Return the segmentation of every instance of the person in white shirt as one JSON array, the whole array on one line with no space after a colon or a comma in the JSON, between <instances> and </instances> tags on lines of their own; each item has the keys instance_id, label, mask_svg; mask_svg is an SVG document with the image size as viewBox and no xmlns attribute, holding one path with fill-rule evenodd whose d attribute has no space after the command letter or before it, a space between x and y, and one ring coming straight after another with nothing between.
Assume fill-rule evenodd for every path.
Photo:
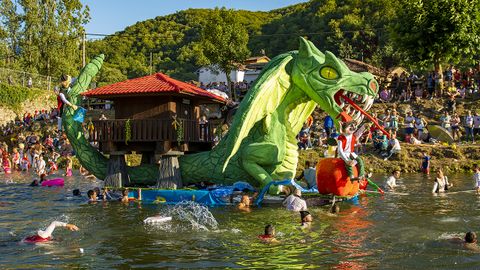
<instances>
[{"instance_id":1,"label":"person in white shirt","mask_svg":"<svg viewBox=\"0 0 480 270\"><path fill-rule=\"evenodd\" d=\"M40 176L43 174L46 174L46 163L44 159L43 154L40 154L39 158L35 161L37 162L36 167L37 174Z\"/></svg>"},{"instance_id":2,"label":"person in white shirt","mask_svg":"<svg viewBox=\"0 0 480 270\"><path fill-rule=\"evenodd\" d=\"M288 210L296 212L305 211L307 211L307 208L306 201L301 198L301 192L299 189L295 189L294 193L290 195L284 200L283 204L286 208Z\"/></svg>"},{"instance_id":3,"label":"person in white shirt","mask_svg":"<svg viewBox=\"0 0 480 270\"><path fill-rule=\"evenodd\" d=\"M476 112L474 117L473 118L473 128L474 136L477 136L475 135L480 134L480 113L478 112Z\"/></svg>"},{"instance_id":4,"label":"person in white shirt","mask_svg":"<svg viewBox=\"0 0 480 270\"><path fill-rule=\"evenodd\" d=\"M405 134L409 136L414 133L414 123L416 118L413 115L412 111L408 111L404 121L405 127Z\"/></svg>"},{"instance_id":5,"label":"person in white shirt","mask_svg":"<svg viewBox=\"0 0 480 270\"><path fill-rule=\"evenodd\" d=\"M364 163L360 156L357 155L354 148L358 140L365 130L367 125L363 125L359 129L355 131L356 127L355 122L347 122L342 129L342 135L338 136L337 141L338 145L337 150L338 157L342 159L345 163L346 170L351 181L352 180L358 180L363 178L365 174L364 167ZM359 170L357 178L354 178L353 171L353 166L358 165Z\"/></svg>"},{"instance_id":6,"label":"person in white shirt","mask_svg":"<svg viewBox=\"0 0 480 270\"><path fill-rule=\"evenodd\" d=\"M474 176L473 176L475 183L475 187L477 194L480 194L480 167L477 165L475 165L474 168Z\"/></svg>"},{"instance_id":7,"label":"person in white shirt","mask_svg":"<svg viewBox=\"0 0 480 270\"><path fill-rule=\"evenodd\" d=\"M448 188L452 186L448 181L448 177L444 175L442 169L439 169L437 173L437 176L435 180L434 181L434 185L432 191L432 193L442 193L448 190Z\"/></svg>"},{"instance_id":8,"label":"person in white shirt","mask_svg":"<svg viewBox=\"0 0 480 270\"><path fill-rule=\"evenodd\" d=\"M391 148L388 156L384 158L385 161L389 159L392 155L399 153L401 150L400 142L399 141L394 134L393 136L392 134L391 140L390 138L389 144Z\"/></svg>"},{"instance_id":9,"label":"person in white shirt","mask_svg":"<svg viewBox=\"0 0 480 270\"><path fill-rule=\"evenodd\" d=\"M384 189L388 191L393 191L396 186L397 188L396 180L400 178L400 171L398 170L394 170L392 173L392 175L388 177L384 185Z\"/></svg>"},{"instance_id":10,"label":"person in white shirt","mask_svg":"<svg viewBox=\"0 0 480 270\"><path fill-rule=\"evenodd\" d=\"M24 242L30 243L43 242L50 241L51 239L52 234L56 227L64 227L70 230L71 231L77 231L80 229L75 225L57 221L53 221L45 230L39 230L36 235L31 236L24 238Z\"/></svg>"}]
</instances>

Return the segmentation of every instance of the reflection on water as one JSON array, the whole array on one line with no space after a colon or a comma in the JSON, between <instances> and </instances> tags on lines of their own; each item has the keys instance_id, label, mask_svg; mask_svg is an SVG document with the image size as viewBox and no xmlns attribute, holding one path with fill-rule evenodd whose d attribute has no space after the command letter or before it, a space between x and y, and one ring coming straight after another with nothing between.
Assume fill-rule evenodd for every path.
<instances>
[{"instance_id":1,"label":"reflection on water","mask_svg":"<svg viewBox=\"0 0 480 270\"><path fill-rule=\"evenodd\" d=\"M472 176L458 175L449 177L455 185L449 194L434 197L431 193L432 179L423 179L421 175L407 175L398 182L403 186L398 190L399 194L392 194L360 197L358 205L342 204L340 215L327 214L327 208L310 208L315 220L310 228L300 229L300 216L277 207L266 207L256 208L250 213L239 212L233 207L206 208L191 203L180 206L167 206L132 203L128 205L114 202L108 203L88 204L85 199L71 197L73 188L80 188L83 192L102 183L74 177L66 180L66 186L61 188L27 187L31 179L19 174L0 177L0 268L125 268L129 267L150 268L211 268L302 269L306 268L347 269L400 269L423 268L429 269L480 268L480 256L448 242L449 238L462 237L467 230L480 231L480 197L470 192L452 192L470 189ZM59 229L54 232L54 242L40 245L22 244L21 239L48 225L51 220L66 221L77 224L81 228L77 233ZM267 245L259 242L256 236L262 233L266 224L275 224L279 244ZM159 225L145 225L142 220L153 215L172 216L173 221Z\"/></svg>"}]
</instances>

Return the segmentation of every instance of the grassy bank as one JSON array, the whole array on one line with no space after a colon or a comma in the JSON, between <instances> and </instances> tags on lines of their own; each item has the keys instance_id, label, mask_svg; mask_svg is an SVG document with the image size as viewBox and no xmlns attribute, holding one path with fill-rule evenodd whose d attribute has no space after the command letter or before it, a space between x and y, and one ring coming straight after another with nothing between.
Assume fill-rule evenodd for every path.
<instances>
[{"instance_id":1,"label":"grassy bank","mask_svg":"<svg viewBox=\"0 0 480 270\"><path fill-rule=\"evenodd\" d=\"M402 151L397 157L393 157L386 162L380 155L372 153L372 149L367 149L367 153L361 155L365 162L366 168L370 168L375 172L390 172L395 169L399 169L403 172L420 172L420 167L423 152L426 152L432 158L430 167L434 170L441 167L446 173L465 172L471 172L473 165L480 162L480 145L454 145L450 146L436 145L420 145L402 144ZM298 176L304 168L305 160L316 161L323 157L323 150L308 150L306 151L300 151L299 160L299 165L297 169Z\"/></svg>"},{"instance_id":2,"label":"grassy bank","mask_svg":"<svg viewBox=\"0 0 480 270\"><path fill-rule=\"evenodd\" d=\"M12 121L17 117L21 118L25 112L34 113L35 110L49 109L56 106L55 94L51 91L46 90L46 89L30 88L5 84L0 83L0 125Z\"/></svg>"}]
</instances>

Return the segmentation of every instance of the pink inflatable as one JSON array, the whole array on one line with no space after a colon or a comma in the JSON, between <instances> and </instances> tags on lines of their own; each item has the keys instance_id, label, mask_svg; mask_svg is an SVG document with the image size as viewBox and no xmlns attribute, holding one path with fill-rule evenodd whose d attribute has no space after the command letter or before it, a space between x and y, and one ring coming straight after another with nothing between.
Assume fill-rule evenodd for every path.
<instances>
[{"instance_id":1,"label":"pink inflatable","mask_svg":"<svg viewBox=\"0 0 480 270\"><path fill-rule=\"evenodd\" d=\"M49 187L56 186L64 186L64 179L62 178L55 178L57 179L52 179L43 181L41 184L41 186L45 186Z\"/></svg>"}]
</instances>

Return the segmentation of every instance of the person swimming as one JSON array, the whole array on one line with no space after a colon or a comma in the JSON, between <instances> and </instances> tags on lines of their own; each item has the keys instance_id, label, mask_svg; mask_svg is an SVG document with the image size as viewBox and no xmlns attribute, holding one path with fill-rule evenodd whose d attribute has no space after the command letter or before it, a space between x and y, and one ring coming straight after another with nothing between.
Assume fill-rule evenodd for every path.
<instances>
[{"instance_id":1,"label":"person swimming","mask_svg":"<svg viewBox=\"0 0 480 270\"><path fill-rule=\"evenodd\" d=\"M475 232L470 231L466 233L464 240L464 244L465 248L473 251L480 252L480 248L477 244L477 236Z\"/></svg>"},{"instance_id":2,"label":"person swimming","mask_svg":"<svg viewBox=\"0 0 480 270\"><path fill-rule=\"evenodd\" d=\"M238 205L238 209L242 211L249 212L251 211L250 206L250 197L248 195L244 194L245 195L242 195L241 201Z\"/></svg>"},{"instance_id":3,"label":"person swimming","mask_svg":"<svg viewBox=\"0 0 480 270\"><path fill-rule=\"evenodd\" d=\"M306 227L310 227L311 223L313 220L313 218L309 211L300 211L301 223L301 227L306 228Z\"/></svg>"},{"instance_id":4,"label":"person swimming","mask_svg":"<svg viewBox=\"0 0 480 270\"><path fill-rule=\"evenodd\" d=\"M88 198L88 201L91 202L97 202L98 200L97 194L95 190L88 190L87 194Z\"/></svg>"},{"instance_id":5,"label":"person swimming","mask_svg":"<svg viewBox=\"0 0 480 270\"><path fill-rule=\"evenodd\" d=\"M64 227L71 231L78 231L79 229L76 225L72 224L70 224L58 221L54 221L44 230L38 230L36 234L25 238L21 241L28 243L34 243L51 241L52 239L52 234L56 227Z\"/></svg>"},{"instance_id":6,"label":"person swimming","mask_svg":"<svg viewBox=\"0 0 480 270\"><path fill-rule=\"evenodd\" d=\"M29 186L39 186L42 182L46 180L46 178L45 180L46 174L42 174L41 176L40 174L40 180L37 179L33 180Z\"/></svg>"},{"instance_id":7,"label":"person swimming","mask_svg":"<svg viewBox=\"0 0 480 270\"><path fill-rule=\"evenodd\" d=\"M336 203L335 203L331 206L330 210L330 213L333 214L338 214L340 211L340 206Z\"/></svg>"},{"instance_id":8,"label":"person swimming","mask_svg":"<svg viewBox=\"0 0 480 270\"><path fill-rule=\"evenodd\" d=\"M269 224L265 226L264 234L262 235L258 235L258 237L262 242L267 243L279 243L279 242L275 237L275 228L273 225Z\"/></svg>"}]
</instances>

